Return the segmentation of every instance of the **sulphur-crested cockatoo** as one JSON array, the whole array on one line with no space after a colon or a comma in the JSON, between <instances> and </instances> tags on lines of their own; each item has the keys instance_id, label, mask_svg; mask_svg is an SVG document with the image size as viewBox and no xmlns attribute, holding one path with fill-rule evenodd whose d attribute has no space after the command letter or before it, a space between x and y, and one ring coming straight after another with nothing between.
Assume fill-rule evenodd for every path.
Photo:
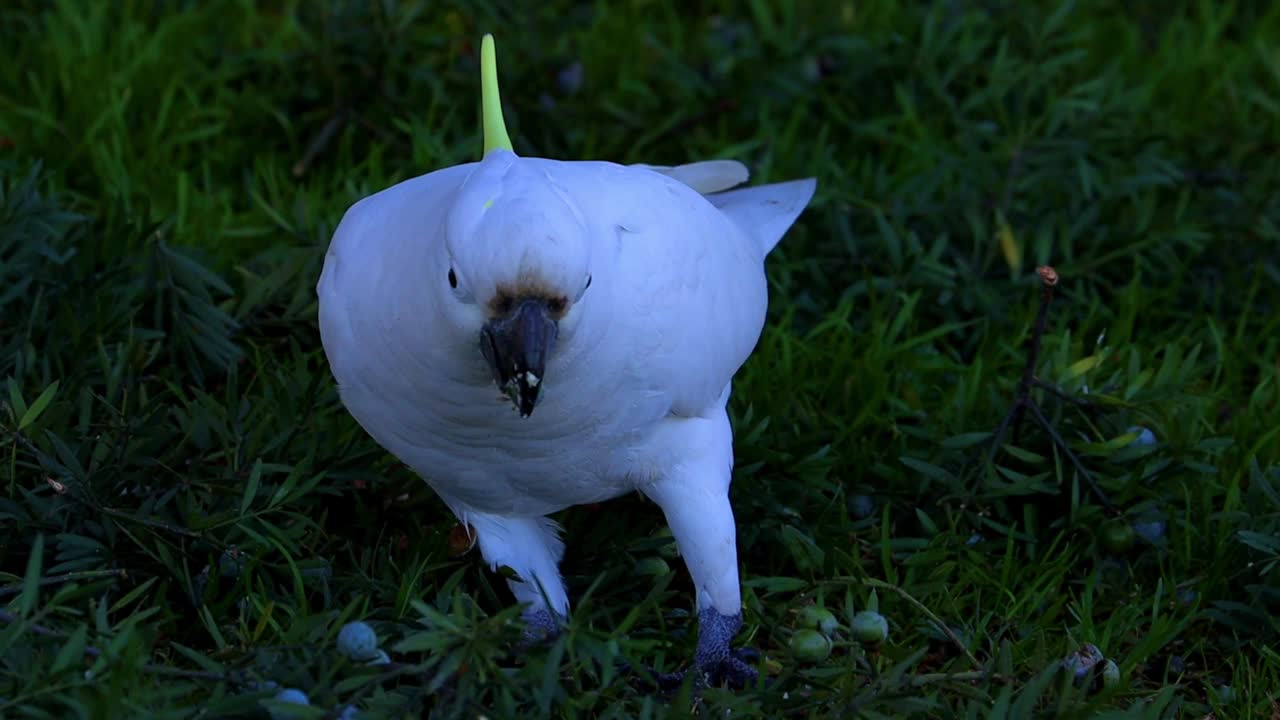
<instances>
[{"instance_id":1,"label":"sulphur-crested cockatoo","mask_svg":"<svg viewBox=\"0 0 1280 720\"><path fill-rule=\"evenodd\" d=\"M515 571L509 584L531 628L555 632L570 606L558 568L563 552L559 526L546 516L572 505L600 502L637 489L661 507L696 588L699 629L694 663L705 681L744 683L756 674L729 645L742 623L734 518L728 495L734 456L727 406L732 378L756 345L766 319L767 292L764 259L810 201L816 186L813 178L732 190L748 178L741 163L720 160L671 167L522 157L514 153L502 119L492 36L483 37L481 53L483 159L436 170L363 198L347 210L331 240L317 288L322 343L344 405L373 439L419 474L475 536L486 563Z\"/></svg>"}]
</instances>

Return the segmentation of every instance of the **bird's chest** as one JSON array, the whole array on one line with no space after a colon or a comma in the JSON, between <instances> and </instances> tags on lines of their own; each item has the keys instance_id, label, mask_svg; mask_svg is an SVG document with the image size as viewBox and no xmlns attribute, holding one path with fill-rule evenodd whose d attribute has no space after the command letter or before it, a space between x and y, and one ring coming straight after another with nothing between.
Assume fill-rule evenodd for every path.
<instances>
[{"instance_id":1,"label":"bird's chest","mask_svg":"<svg viewBox=\"0 0 1280 720\"><path fill-rule=\"evenodd\" d=\"M420 474L448 502L486 513L543 515L573 505L602 501L629 492L637 479L629 475L635 454L668 410L665 398L622 372L588 372L589 368L567 367L547 380L542 399L530 417L521 417L509 400L482 377L434 397L388 387L380 392L379 419L365 425L381 444Z\"/></svg>"}]
</instances>

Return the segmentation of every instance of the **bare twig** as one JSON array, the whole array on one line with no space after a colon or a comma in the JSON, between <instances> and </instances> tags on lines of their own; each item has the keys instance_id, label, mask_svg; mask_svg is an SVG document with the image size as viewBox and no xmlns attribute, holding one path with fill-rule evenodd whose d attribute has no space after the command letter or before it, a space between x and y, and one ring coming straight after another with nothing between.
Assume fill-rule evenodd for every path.
<instances>
[{"instance_id":1,"label":"bare twig","mask_svg":"<svg viewBox=\"0 0 1280 720\"><path fill-rule=\"evenodd\" d=\"M111 507L101 506L94 508L111 516L121 519L192 538L206 539L202 533L164 522L138 516Z\"/></svg>"},{"instance_id":2,"label":"bare twig","mask_svg":"<svg viewBox=\"0 0 1280 720\"><path fill-rule=\"evenodd\" d=\"M292 168L292 172L295 177L301 177L319 154L329 143L340 128L346 123L349 111L345 108L341 108L325 123L309 144L302 158L296 162Z\"/></svg>"},{"instance_id":3,"label":"bare twig","mask_svg":"<svg viewBox=\"0 0 1280 720\"><path fill-rule=\"evenodd\" d=\"M215 681L226 681L231 679L230 674L214 672L187 670L165 666L150 664L141 666L142 671L150 674ZM68 639L65 634L35 623L27 621L21 617L0 609L0 622L8 624L23 624L26 630L38 636L62 640ZM100 649L90 645L86 645L83 651L85 656L96 658L100 657L104 654Z\"/></svg>"},{"instance_id":4,"label":"bare twig","mask_svg":"<svg viewBox=\"0 0 1280 720\"><path fill-rule=\"evenodd\" d=\"M1012 429L1015 434L1028 409L1036 421L1050 436L1055 445L1065 454L1106 509L1115 510L1114 506L1088 470L1047 418L1031 395L1032 388L1039 388L1084 407L1097 409L1090 403L1070 397L1058 387L1040 380L1035 375L1047 323L1048 313L1059 278L1053 267L1041 266L1036 269L1042 283L1040 299L1034 328L1028 345L1026 361L1022 375L1017 384L1013 404L993 434L988 454L988 462L993 461L1006 433Z\"/></svg>"},{"instance_id":5,"label":"bare twig","mask_svg":"<svg viewBox=\"0 0 1280 720\"><path fill-rule=\"evenodd\" d=\"M1011 424L1015 433L1023 417L1030 393L1042 346L1043 336L1047 326L1048 314L1059 277L1051 266L1042 266L1036 269L1042 280L1041 294L1034 328L1029 342L1023 374L1017 386L1016 395L1023 402L1016 402L1012 410Z\"/></svg>"},{"instance_id":6,"label":"bare twig","mask_svg":"<svg viewBox=\"0 0 1280 720\"><path fill-rule=\"evenodd\" d=\"M114 569L112 570L90 571L79 571L45 577L40 579L36 584L43 586L82 580L95 580L109 578L126 578L127 572L122 569ZM0 596L21 592L24 586L22 582L0 587Z\"/></svg>"},{"instance_id":7,"label":"bare twig","mask_svg":"<svg viewBox=\"0 0 1280 720\"><path fill-rule=\"evenodd\" d=\"M1072 404L1087 412L1094 413L1099 413L1103 411L1097 404L1072 395L1062 388L1054 384L1043 380L1037 377L1033 377L1032 382L1032 386L1045 391L1053 395L1061 400Z\"/></svg>"},{"instance_id":8,"label":"bare twig","mask_svg":"<svg viewBox=\"0 0 1280 720\"><path fill-rule=\"evenodd\" d=\"M993 674L982 671L970 671L954 673L927 673L908 677L908 684L914 687L950 682L971 682L989 680L1000 682L1011 682L1012 678L999 674Z\"/></svg>"},{"instance_id":9,"label":"bare twig","mask_svg":"<svg viewBox=\"0 0 1280 720\"><path fill-rule=\"evenodd\" d=\"M1065 440L1056 430L1051 422L1045 416L1037 404L1033 402L1027 402L1028 406L1041 426L1050 436L1053 441L1066 456L1081 475L1094 493L1108 510L1112 510L1114 507L1104 492L1076 454L1069 448Z\"/></svg>"}]
</instances>

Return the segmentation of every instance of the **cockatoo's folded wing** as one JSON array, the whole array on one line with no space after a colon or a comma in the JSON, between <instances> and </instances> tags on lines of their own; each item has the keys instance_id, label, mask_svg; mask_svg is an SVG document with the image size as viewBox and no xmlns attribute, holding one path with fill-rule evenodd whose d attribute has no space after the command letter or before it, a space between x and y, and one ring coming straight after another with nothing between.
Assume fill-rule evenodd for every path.
<instances>
[{"instance_id":1,"label":"cockatoo's folded wing","mask_svg":"<svg viewBox=\"0 0 1280 720\"><path fill-rule=\"evenodd\" d=\"M733 160L722 159L695 162L674 166L662 166L643 164L633 164L632 167L644 168L670 177L705 195L724 191L746 182L750 174L744 164Z\"/></svg>"}]
</instances>

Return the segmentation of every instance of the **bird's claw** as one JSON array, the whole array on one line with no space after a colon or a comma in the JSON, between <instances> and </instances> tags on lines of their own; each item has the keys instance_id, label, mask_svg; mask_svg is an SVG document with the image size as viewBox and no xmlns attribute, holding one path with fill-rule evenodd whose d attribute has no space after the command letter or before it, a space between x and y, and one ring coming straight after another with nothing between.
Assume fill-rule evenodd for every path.
<instances>
[{"instance_id":1,"label":"bird's claw","mask_svg":"<svg viewBox=\"0 0 1280 720\"><path fill-rule=\"evenodd\" d=\"M560 634L562 626L561 620L550 610L543 608L528 611L524 615L525 626L522 632L521 638L517 643L517 650L523 652L552 641Z\"/></svg>"},{"instance_id":2,"label":"bird's claw","mask_svg":"<svg viewBox=\"0 0 1280 720\"><path fill-rule=\"evenodd\" d=\"M694 679L694 687L717 687L726 686L735 690L741 690L755 685L759 676L758 672L750 663L760 657L758 651L750 648L730 650L728 655L720 660L680 671L669 673L654 673L655 679L660 689L670 691L679 687L690 672L696 672ZM764 684L771 684L767 677Z\"/></svg>"},{"instance_id":3,"label":"bird's claw","mask_svg":"<svg viewBox=\"0 0 1280 720\"><path fill-rule=\"evenodd\" d=\"M743 689L756 684L759 674L751 663L759 658L759 652L749 648L734 649L730 647L730 641L741 626L741 614L723 615L712 609L705 609L699 612L698 641L693 666L686 670L669 673L661 673L650 669L661 691L668 691L679 687L690 673L694 673L694 686L698 688L728 686L734 689ZM765 685L771 684L766 677Z\"/></svg>"}]
</instances>

